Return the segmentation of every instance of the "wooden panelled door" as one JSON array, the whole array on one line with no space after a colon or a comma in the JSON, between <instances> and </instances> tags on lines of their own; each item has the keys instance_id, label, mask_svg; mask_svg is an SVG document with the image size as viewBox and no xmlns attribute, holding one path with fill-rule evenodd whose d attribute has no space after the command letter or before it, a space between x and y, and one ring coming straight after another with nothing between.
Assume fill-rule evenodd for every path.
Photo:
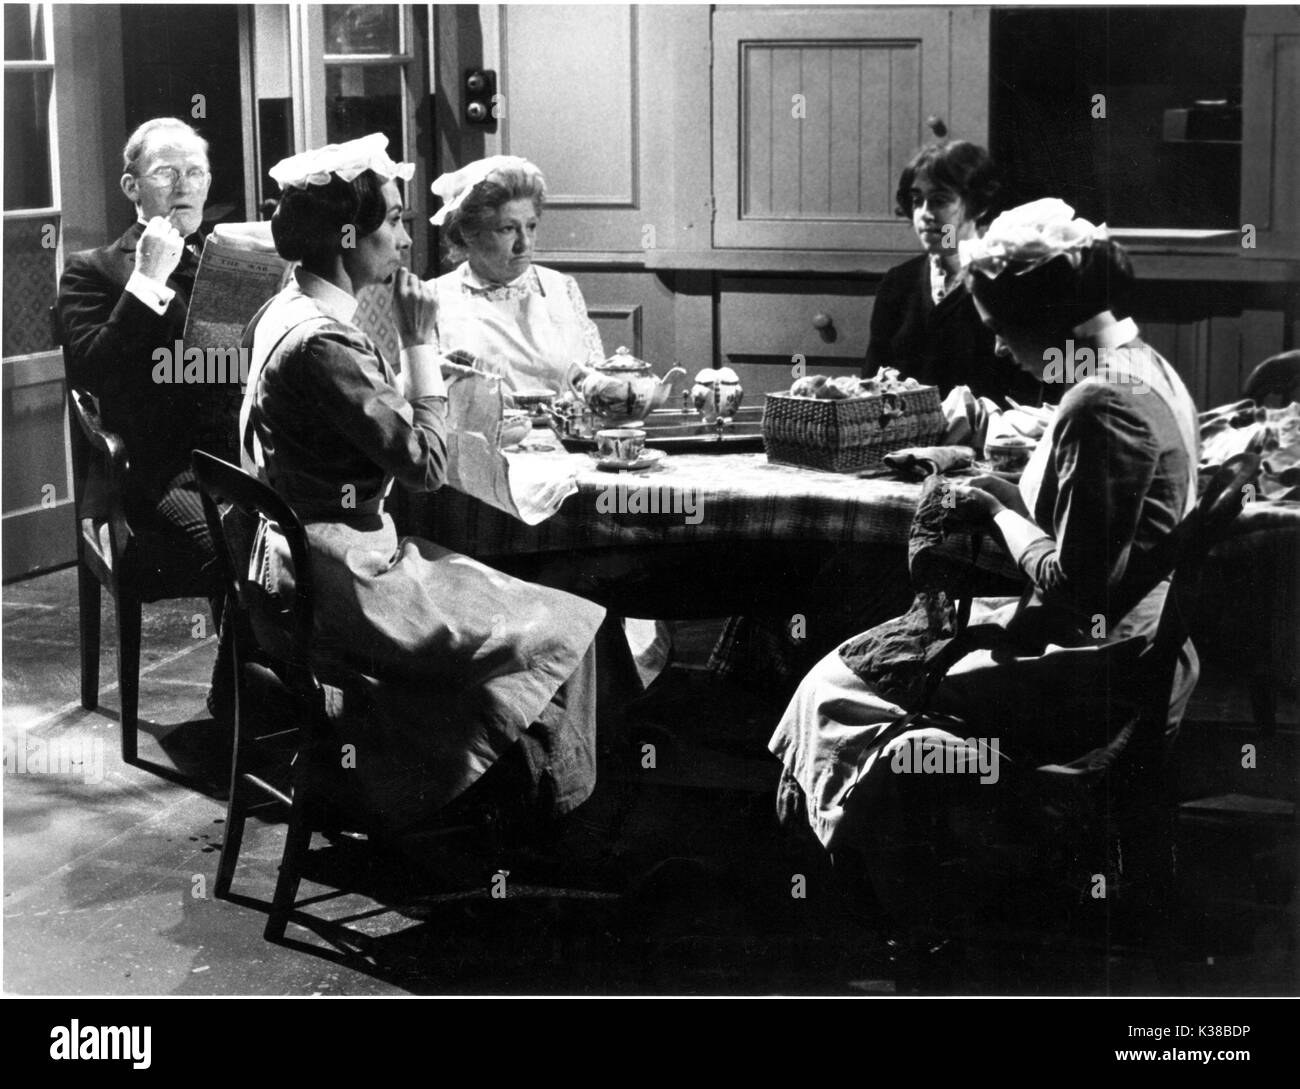
<instances>
[{"instance_id":1,"label":"wooden panelled door","mask_svg":"<svg viewBox=\"0 0 1300 1089\"><path fill-rule=\"evenodd\" d=\"M897 180L903 166L929 134L928 119L940 119L954 138L986 141L988 12L984 9L910 8L721 8L714 14L714 178L717 200L714 234L715 246L844 250L913 250L916 244L908 223L894 215Z\"/></svg>"}]
</instances>

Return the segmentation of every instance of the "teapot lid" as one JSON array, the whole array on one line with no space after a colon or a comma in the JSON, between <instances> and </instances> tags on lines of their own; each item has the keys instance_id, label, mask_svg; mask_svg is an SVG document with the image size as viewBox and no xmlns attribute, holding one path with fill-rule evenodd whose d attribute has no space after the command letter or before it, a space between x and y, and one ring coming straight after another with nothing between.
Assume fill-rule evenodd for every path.
<instances>
[{"instance_id":1,"label":"teapot lid","mask_svg":"<svg viewBox=\"0 0 1300 1089\"><path fill-rule=\"evenodd\" d=\"M627 346L619 346L614 354L603 362L595 365L595 369L603 371L648 371L652 368L649 363L632 356Z\"/></svg>"}]
</instances>

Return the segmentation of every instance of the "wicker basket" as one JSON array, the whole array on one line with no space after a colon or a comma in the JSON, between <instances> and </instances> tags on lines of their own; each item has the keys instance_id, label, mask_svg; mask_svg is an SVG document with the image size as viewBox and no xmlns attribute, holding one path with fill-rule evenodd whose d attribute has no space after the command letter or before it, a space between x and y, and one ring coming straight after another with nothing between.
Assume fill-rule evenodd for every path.
<instances>
[{"instance_id":1,"label":"wicker basket","mask_svg":"<svg viewBox=\"0 0 1300 1089\"><path fill-rule=\"evenodd\" d=\"M884 455L906 447L931 445L942 439L947 429L938 388L930 386L917 389L842 400L820 400L783 393L768 393L761 429L768 460L837 472L854 472L878 466Z\"/></svg>"}]
</instances>

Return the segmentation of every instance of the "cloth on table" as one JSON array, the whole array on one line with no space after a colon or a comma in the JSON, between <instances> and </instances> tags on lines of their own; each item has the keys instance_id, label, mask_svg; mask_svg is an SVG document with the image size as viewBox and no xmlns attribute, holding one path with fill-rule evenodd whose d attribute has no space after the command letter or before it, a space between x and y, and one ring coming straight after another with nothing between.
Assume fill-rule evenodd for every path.
<instances>
[{"instance_id":1,"label":"cloth on table","mask_svg":"<svg viewBox=\"0 0 1300 1089\"><path fill-rule=\"evenodd\" d=\"M1238 453L1249 452L1262 454L1262 469L1258 485L1260 494L1265 498L1279 500L1300 500L1300 403L1275 409L1259 406L1252 400L1247 399L1215 408L1200 415L1202 449L1199 468L1202 483L1220 466Z\"/></svg>"},{"instance_id":2,"label":"cloth on table","mask_svg":"<svg viewBox=\"0 0 1300 1089\"><path fill-rule=\"evenodd\" d=\"M504 409L501 381L493 375L486 378L465 378L452 382L448 389L448 451L447 484L515 517L527 525L535 525L552 516L567 497L577 491L577 468L572 462L523 456L512 458L501 449L499 441Z\"/></svg>"},{"instance_id":3,"label":"cloth on table","mask_svg":"<svg viewBox=\"0 0 1300 1089\"><path fill-rule=\"evenodd\" d=\"M941 474L970 467L974 459L974 451L968 446L951 445L907 448L885 455L882 462L890 471L897 472L905 478L923 479L934 474Z\"/></svg>"}]
</instances>

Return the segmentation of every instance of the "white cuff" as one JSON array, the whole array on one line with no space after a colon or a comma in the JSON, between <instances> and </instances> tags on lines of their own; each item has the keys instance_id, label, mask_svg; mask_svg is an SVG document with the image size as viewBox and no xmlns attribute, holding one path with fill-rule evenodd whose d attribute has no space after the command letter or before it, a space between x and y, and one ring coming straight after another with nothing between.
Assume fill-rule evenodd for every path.
<instances>
[{"instance_id":1,"label":"white cuff","mask_svg":"<svg viewBox=\"0 0 1300 1089\"><path fill-rule=\"evenodd\" d=\"M124 290L133 295L160 316L165 313L175 294L174 290L151 279L138 271L132 271Z\"/></svg>"},{"instance_id":2,"label":"white cuff","mask_svg":"<svg viewBox=\"0 0 1300 1089\"><path fill-rule=\"evenodd\" d=\"M1051 538L1036 525L1016 512L1004 507L994 517L994 521L1001 531L1007 548L1017 565L1028 548L1035 541Z\"/></svg>"},{"instance_id":3,"label":"white cuff","mask_svg":"<svg viewBox=\"0 0 1300 1089\"><path fill-rule=\"evenodd\" d=\"M405 397L411 401L424 397L447 397L446 388L442 373L443 358L431 345L416 345L399 351Z\"/></svg>"}]
</instances>

